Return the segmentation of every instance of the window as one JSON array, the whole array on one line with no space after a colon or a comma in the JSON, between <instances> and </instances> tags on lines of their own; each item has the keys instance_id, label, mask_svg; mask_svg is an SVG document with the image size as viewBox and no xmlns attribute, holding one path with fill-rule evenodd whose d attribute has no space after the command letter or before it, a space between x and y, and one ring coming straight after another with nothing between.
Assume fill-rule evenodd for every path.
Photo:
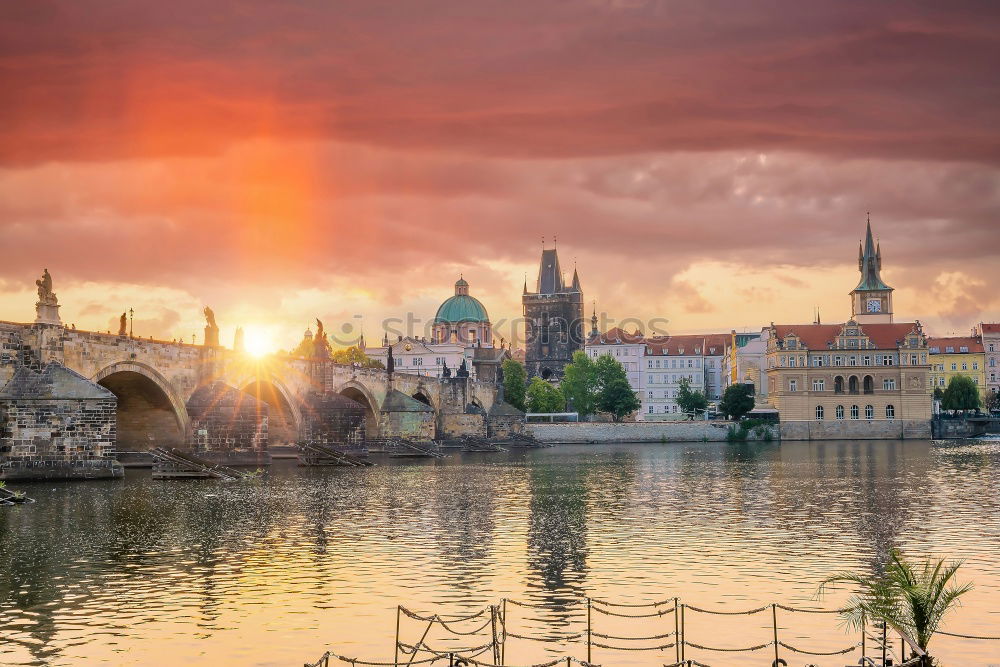
<instances>
[{"instance_id":1,"label":"window","mask_svg":"<svg viewBox=\"0 0 1000 667\"><path fill-rule=\"evenodd\" d=\"M648 391L648 396L651 400L654 396L654 395L653 391Z\"/></svg>"},{"instance_id":2,"label":"window","mask_svg":"<svg viewBox=\"0 0 1000 667\"><path fill-rule=\"evenodd\" d=\"M843 357L839 355L838 355L834 357L834 362L836 366L842 366L843 364Z\"/></svg>"},{"instance_id":3,"label":"window","mask_svg":"<svg viewBox=\"0 0 1000 667\"><path fill-rule=\"evenodd\" d=\"M940 377L939 380L939 386L945 386L945 379L944 377Z\"/></svg>"},{"instance_id":4,"label":"window","mask_svg":"<svg viewBox=\"0 0 1000 667\"><path fill-rule=\"evenodd\" d=\"M872 376L866 375L863 380L863 390L865 394L870 394L874 393L874 380Z\"/></svg>"},{"instance_id":5,"label":"window","mask_svg":"<svg viewBox=\"0 0 1000 667\"><path fill-rule=\"evenodd\" d=\"M936 354L940 353L940 348L936 346L933 346L929 348L929 350L932 354Z\"/></svg>"},{"instance_id":6,"label":"window","mask_svg":"<svg viewBox=\"0 0 1000 667\"><path fill-rule=\"evenodd\" d=\"M989 364L991 368L996 366L996 360L995 358L991 358Z\"/></svg>"},{"instance_id":7,"label":"window","mask_svg":"<svg viewBox=\"0 0 1000 667\"><path fill-rule=\"evenodd\" d=\"M891 405L886 405L885 410L885 415L887 419L894 419L895 415L894 406L890 404Z\"/></svg>"},{"instance_id":8,"label":"window","mask_svg":"<svg viewBox=\"0 0 1000 667\"><path fill-rule=\"evenodd\" d=\"M842 376L836 376L834 380L834 391L839 394L844 393L844 381Z\"/></svg>"},{"instance_id":9,"label":"window","mask_svg":"<svg viewBox=\"0 0 1000 667\"><path fill-rule=\"evenodd\" d=\"M874 417L874 407L870 404L865 406L865 418L871 421Z\"/></svg>"},{"instance_id":10,"label":"window","mask_svg":"<svg viewBox=\"0 0 1000 667\"><path fill-rule=\"evenodd\" d=\"M911 354L910 359L910 365L917 365L918 361L918 358L916 354Z\"/></svg>"},{"instance_id":11,"label":"window","mask_svg":"<svg viewBox=\"0 0 1000 667\"><path fill-rule=\"evenodd\" d=\"M820 367L823 365L823 361L821 356L816 356L814 357L813 358L813 364L811 364L815 367Z\"/></svg>"},{"instance_id":12,"label":"window","mask_svg":"<svg viewBox=\"0 0 1000 667\"><path fill-rule=\"evenodd\" d=\"M883 381L883 390L887 391L891 391L896 389L896 382L894 378L885 378Z\"/></svg>"},{"instance_id":13,"label":"window","mask_svg":"<svg viewBox=\"0 0 1000 667\"><path fill-rule=\"evenodd\" d=\"M989 352L993 352L995 351L993 342L988 345L988 350Z\"/></svg>"},{"instance_id":14,"label":"window","mask_svg":"<svg viewBox=\"0 0 1000 667\"><path fill-rule=\"evenodd\" d=\"M859 409L858 405L852 405L850 409L850 417L853 421L859 419Z\"/></svg>"},{"instance_id":15,"label":"window","mask_svg":"<svg viewBox=\"0 0 1000 667\"><path fill-rule=\"evenodd\" d=\"M947 346L945 349L946 353L954 353L954 347L952 346Z\"/></svg>"},{"instance_id":16,"label":"window","mask_svg":"<svg viewBox=\"0 0 1000 667\"><path fill-rule=\"evenodd\" d=\"M653 384L654 382L653 377L655 376L651 375L648 375L648 382L649 384Z\"/></svg>"},{"instance_id":17,"label":"window","mask_svg":"<svg viewBox=\"0 0 1000 667\"><path fill-rule=\"evenodd\" d=\"M968 363L966 362L962 362L962 370L968 370Z\"/></svg>"},{"instance_id":18,"label":"window","mask_svg":"<svg viewBox=\"0 0 1000 667\"><path fill-rule=\"evenodd\" d=\"M649 405L648 408L648 413L652 414L654 411L654 407L653 405Z\"/></svg>"},{"instance_id":19,"label":"window","mask_svg":"<svg viewBox=\"0 0 1000 667\"><path fill-rule=\"evenodd\" d=\"M653 368L653 360L648 360L648 368ZM657 366L659 364L658 360L657 362Z\"/></svg>"},{"instance_id":20,"label":"window","mask_svg":"<svg viewBox=\"0 0 1000 667\"><path fill-rule=\"evenodd\" d=\"M970 351L969 350L968 346L960 346L960 352L963 353L967 353Z\"/></svg>"},{"instance_id":21,"label":"window","mask_svg":"<svg viewBox=\"0 0 1000 667\"><path fill-rule=\"evenodd\" d=\"M835 415L836 419L840 420L844 419L844 405L837 405L835 411Z\"/></svg>"},{"instance_id":22,"label":"window","mask_svg":"<svg viewBox=\"0 0 1000 667\"><path fill-rule=\"evenodd\" d=\"M688 359L687 362L687 367L689 368L693 368L693 361L692 359Z\"/></svg>"},{"instance_id":23,"label":"window","mask_svg":"<svg viewBox=\"0 0 1000 667\"><path fill-rule=\"evenodd\" d=\"M796 367L796 357L794 356L790 356L789 359L789 366L792 367Z\"/></svg>"},{"instance_id":24,"label":"window","mask_svg":"<svg viewBox=\"0 0 1000 667\"><path fill-rule=\"evenodd\" d=\"M824 420L824 406L818 405L815 409L816 420Z\"/></svg>"},{"instance_id":25,"label":"window","mask_svg":"<svg viewBox=\"0 0 1000 667\"><path fill-rule=\"evenodd\" d=\"M849 357L848 365L853 366L857 365L857 357L853 355Z\"/></svg>"},{"instance_id":26,"label":"window","mask_svg":"<svg viewBox=\"0 0 1000 667\"><path fill-rule=\"evenodd\" d=\"M854 394L860 393L859 392L858 380L857 376L851 376L848 381L849 389L849 393Z\"/></svg>"},{"instance_id":27,"label":"window","mask_svg":"<svg viewBox=\"0 0 1000 667\"><path fill-rule=\"evenodd\" d=\"M894 359L892 355L885 355L883 358L882 364L886 366L890 366L894 365Z\"/></svg>"},{"instance_id":28,"label":"window","mask_svg":"<svg viewBox=\"0 0 1000 667\"><path fill-rule=\"evenodd\" d=\"M956 363L952 363L951 366L951 370L953 371L957 370L957 365Z\"/></svg>"},{"instance_id":29,"label":"window","mask_svg":"<svg viewBox=\"0 0 1000 667\"><path fill-rule=\"evenodd\" d=\"M872 364L872 359L870 355L864 355L863 358L863 365L866 366L871 366Z\"/></svg>"},{"instance_id":30,"label":"window","mask_svg":"<svg viewBox=\"0 0 1000 667\"><path fill-rule=\"evenodd\" d=\"M979 368L978 362L973 362L972 366L973 370L978 370Z\"/></svg>"},{"instance_id":31,"label":"window","mask_svg":"<svg viewBox=\"0 0 1000 667\"><path fill-rule=\"evenodd\" d=\"M812 382L812 391L825 391L825 379L814 379Z\"/></svg>"}]
</instances>

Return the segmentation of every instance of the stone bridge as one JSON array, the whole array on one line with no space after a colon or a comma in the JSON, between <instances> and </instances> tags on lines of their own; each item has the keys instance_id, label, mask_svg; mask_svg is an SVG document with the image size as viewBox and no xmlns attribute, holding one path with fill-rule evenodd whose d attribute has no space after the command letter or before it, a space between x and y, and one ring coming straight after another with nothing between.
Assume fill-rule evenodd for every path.
<instances>
[{"instance_id":1,"label":"stone bridge","mask_svg":"<svg viewBox=\"0 0 1000 667\"><path fill-rule=\"evenodd\" d=\"M144 451L154 446L186 446L195 450L255 452L252 460L301 440L355 441L396 435L423 438L444 438L470 434L490 435L506 427L489 415L503 413L512 424L510 410L498 410L496 386L467 378L433 378L336 364L328 360L275 356L258 359L224 348L139 338L71 329L56 324L0 322L0 388L10 385L26 386L29 372L38 374L56 362L115 397L114 452ZM30 399L10 393L0 395L0 406ZM0 437L26 444L23 433L15 435L10 424ZM69 396L83 390L56 388ZM17 383L9 382L18 371L25 376ZM246 442L234 424L244 424ZM0 455L9 455L12 446L0 447ZM59 388L69 381L64 377L55 382Z\"/></svg>"}]
</instances>

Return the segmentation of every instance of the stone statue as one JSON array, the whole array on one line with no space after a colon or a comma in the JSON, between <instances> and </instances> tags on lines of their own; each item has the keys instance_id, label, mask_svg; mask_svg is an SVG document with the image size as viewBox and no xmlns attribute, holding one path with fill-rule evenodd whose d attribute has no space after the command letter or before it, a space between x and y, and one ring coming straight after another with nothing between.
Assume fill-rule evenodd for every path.
<instances>
[{"instance_id":1,"label":"stone statue","mask_svg":"<svg viewBox=\"0 0 1000 667\"><path fill-rule=\"evenodd\" d=\"M55 294L52 289L52 278L46 267L43 272L42 278L35 281L38 288L39 303L49 305L53 305L57 304L57 299Z\"/></svg>"},{"instance_id":2,"label":"stone statue","mask_svg":"<svg viewBox=\"0 0 1000 667\"><path fill-rule=\"evenodd\" d=\"M209 307L206 306L203 311L206 318L205 335L204 345L208 347L219 347L219 328L216 322L214 311Z\"/></svg>"},{"instance_id":3,"label":"stone statue","mask_svg":"<svg viewBox=\"0 0 1000 667\"><path fill-rule=\"evenodd\" d=\"M210 307L206 306L203 311L207 322L206 329L211 329L218 330L218 326L216 322L214 311Z\"/></svg>"},{"instance_id":4,"label":"stone statue","mask_svg":"<svg viewBox=\"0 0 1000 667\"><path fill-rule=\"evenodd\" d=\"M447 378L448 378L452 377L452 373L450 368L447 365L446 360L443 364L442 371L442 377Z\"/></svg>"},{"instance_id":5,"label":"stone statue","mask_svg":"<svg viewBox=\"0 0 1000 667\"><path fill-rule=\"evenodd\" d=\"M316 358L325 359L330 357L330 348L322 321L316 318L317 330L313 340L314 351L313 356Z\"/></svg>"},{"instance_id":6,"label":"stone statue","mask_svg":"<svg viewBox=\"0 0 1000 667\"><path fill-rule=\"evenodd\" d=\"M127 313L123 312L120 317L119 323L119 330L118 335L123 337L127 335Z\"/></svg>"}]
</instances>

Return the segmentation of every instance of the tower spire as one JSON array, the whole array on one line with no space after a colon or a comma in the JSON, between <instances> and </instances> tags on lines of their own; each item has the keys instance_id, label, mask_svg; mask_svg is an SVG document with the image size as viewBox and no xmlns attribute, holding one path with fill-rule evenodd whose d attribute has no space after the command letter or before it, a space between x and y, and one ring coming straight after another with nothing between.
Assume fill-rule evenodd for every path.
<instances>
[{"instance_id":1,"label":"tower spire","mask_svg":"<svg viewBox=\"0 0 1000 667\"><path fill-rule=\"evenodd\" d=\"M593 313L591 319L592 328L590 334L591 332L591 337L595 337L599 336L598 323L598 319L596 313L596 299L593 302Z\"/></svg>"}]
</instances>

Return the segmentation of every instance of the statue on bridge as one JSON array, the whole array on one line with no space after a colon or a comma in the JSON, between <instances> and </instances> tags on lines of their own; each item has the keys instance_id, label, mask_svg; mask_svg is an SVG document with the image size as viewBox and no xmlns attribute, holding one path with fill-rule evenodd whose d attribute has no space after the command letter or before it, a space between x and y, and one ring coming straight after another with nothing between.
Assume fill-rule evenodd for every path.
<instances>
[{"instance_id":1,"label":"statue on bridge","mask_svg":"<svg viewBox=\"0 0 1000 667\"><path fill-rule=\"evenodd\" d=\"M203 311L206 318L205 335L204 344L208 347L219 347L219 328L216 322L214 311L210 307L206 306Z\"/></svg>"},{"instance_id":2,"label":"statue on bridge","mask_svg":"<svg viewBox=\"0 0 1000 667\"><path fill-rule=\"evenodd\" d=\"M53 285L51 276L46 267L43 271L43 274L41 278L35 281L38 289L39 304L54 305L58 303L57 298L52 289Z\"/></svg>"},{"instance_id":3,"label":"statue on bridge","mask_svg":"<svg viewBox=\"0 0 1000 667\"><path fill-rule=\"evenodd\" d=\"M36 305L36 323L58 325L62 325L58 310L60 307L55 293L52 288L53 285L51 276L47 269L44 269L42 277L35 281L37 286L38 298Z\"/></svg>"},{"instance_id":4,"label":"statue on bridge","mask_svg":"<svg viewBox=\"0 0 1000 667\"><path fill-rule=\"evenodd\" d=\"M123 337L127 336L127 313L123 312L120 317L119 323L120 323L118 334L118 336Z\"/></svg>"},{"instance_id":5,"label":"statue on bridge","mask_svg":"<svg viewBox=\"0 0 1000 667\"><path fill-rule=\"evenodd\" d=\"M317 330L313 340L313 357L323 359L329 358L331 351L330 345L328 341L322 321L316 318Z\"/></svg>"}]
</instances>

